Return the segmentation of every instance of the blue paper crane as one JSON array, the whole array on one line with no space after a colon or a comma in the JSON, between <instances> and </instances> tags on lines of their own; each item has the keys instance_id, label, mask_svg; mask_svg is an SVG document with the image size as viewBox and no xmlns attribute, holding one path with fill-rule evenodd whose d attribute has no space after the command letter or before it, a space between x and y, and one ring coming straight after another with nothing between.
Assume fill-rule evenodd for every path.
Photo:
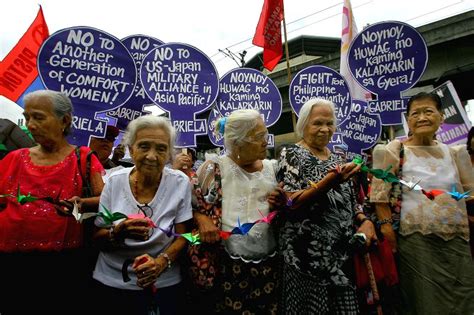
<instances>
[{"instance_id":1,"label":"blue paper crane","mask_svg":"<svg viewBox=\"0 0 474 315\"><path fill-rule=\"evenodd\" d=\"M452 191L447 191L446 193L450 194L454 200L458 201L464 198L467 198L471 197L469 195L470 191L469 191L462 193L461 193L456 190L456 186L454 183L452 186Z\"/></svg>"},{"instance_id":2,"label":"blue paper crane","mask_svg":"<svg viewBox=\"0 0 474 315\"><path fill-rule=\"evenodd\" d=\"M255 221L254 223L245 223L241 225L239 216L238 219L238 225L232 230L231 234L237 234L244 235L248 234L249 230L255 225Z\"/></svg>"}]
</instances>

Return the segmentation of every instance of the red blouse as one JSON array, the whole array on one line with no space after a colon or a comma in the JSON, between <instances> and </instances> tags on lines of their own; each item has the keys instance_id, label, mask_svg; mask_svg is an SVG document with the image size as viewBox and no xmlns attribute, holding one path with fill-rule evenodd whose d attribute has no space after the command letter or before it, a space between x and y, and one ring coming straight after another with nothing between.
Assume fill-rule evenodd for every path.
<instances>
[{"instance_id":1,"label":"red blouse","mask_svg":"<svg viewBox=\"0 0 474 315\"><path fill-rule=\"evenodd\" d=\"M45 166L33 164L30 157L29 148L12 151L0 162L0 195L11 194L15 197L6 197L7 207L0 211L0 252L15 252L36 250L41 251L58 251L64 249L81 247L82 241L82 226L72 217L59 215L51 203L43 200L38 200L20 205L16 198L19 186L21 195L30 194L35 197L50 197L62 199L69 199L75 196L82 196L82 179L80 175L76 155L74 150L62 161L58 164ZM91 164L91 174L104 171L97 157L92 155ZM90 148L82 147L81 151L88 152Z\"/></svg>"}]
</instances>

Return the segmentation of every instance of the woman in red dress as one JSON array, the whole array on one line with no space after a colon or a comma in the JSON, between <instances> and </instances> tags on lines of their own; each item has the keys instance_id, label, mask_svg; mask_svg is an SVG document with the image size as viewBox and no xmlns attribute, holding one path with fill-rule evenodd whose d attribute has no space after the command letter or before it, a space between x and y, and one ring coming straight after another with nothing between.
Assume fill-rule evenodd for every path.
<instances>
[{"instance_id":1,"label":"woman in red dress","mask_svg":"<svg viewBox=\"0 0 474 315\"><path fill-rule=\"evenodd\" d=\"M79 313L83 303L71 303L72 309L61 309L58 305L81 300L78 295L85 293L90 276L86 274L87 257L82 250L83 226L70 213L75 204L84 212L97 211L98 199L103 186L101 176L103 169L96 156L91 156L88 167L90 171L90 181L93 198L83 198L83 184L82 175L86 169L88 147L82 147L78 150L67 141L66 137L71 129L72 119L72 103L65 94L49 90L32 92L24 97L25 108L24 113L26 124L38 145L34 147L21 149L9 153L0 163L0 253L0 269L3 273L0 283L2 295L0 305L0 314L17 314L36 313L40 314ZM25 300L27 303L16 303L12 301ZM80 155L82 167L77 164Z\"/></svg>"}]
</instances>

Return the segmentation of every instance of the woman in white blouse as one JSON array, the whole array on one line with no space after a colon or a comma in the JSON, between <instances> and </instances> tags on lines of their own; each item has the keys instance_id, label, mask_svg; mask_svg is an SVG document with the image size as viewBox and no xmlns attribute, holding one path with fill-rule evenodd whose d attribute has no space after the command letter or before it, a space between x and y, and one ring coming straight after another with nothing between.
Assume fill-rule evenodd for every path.
<instances>
[{"instance_id":1,"label":"woman in white blouse","mask_svg":"<svg viewBox=\"0 0 474 315\"><path fill-rule=\"evenodd\" d=\"M474 177L467 150L457 150L435 140L435 134L443 121L443 114L441 110L441 101L438 95L421 92L409 100L407 108L408 125L412 135L403 143L397 140L391 142L385 146L376 147L373 154L374 160L373 167L383 169L391 165L394 173L407 182L419 182L418 186L410 187L402 186L399 222L394 221L388 204L391 185L374 178L371 191L371 201L376 202L376 210L382 232L392 245L392 250L399 252L399 268L402 299L402 313L407 314L472 314L474 310L474 265L471 259L469 247L469 231L465 197L457 201L449 192L454 190L461 193L474 189ZM435 194L429 194L434 190L442 191Z\"/></svg>"},{"instance_id":2,"label":"woman in white blouse","mask_svg":"<svg viewBox=\"0 0 474 315\"><path fill-rule=\"evenodd\" d=\"M164 167L170 161L175 142L176 132L167 118L147 115L138 118L129 123L123 142L128 146L135 166L131 168L124 168L112 174L108 179L100 198L100 212L102 216L96 219L97 230L95 236L97 243L101 248L93 276L97 283L96 297L101 299L94 311L98 314L152 314L158 309L161 315L176 314L180 305L181 287L181 278L180 267L177 261L178 256L187 243L183 237L170 237L165 230L171 227L175 233L182 234L186 232L186 222L192 218L191 201L191 191L188 178L183 172ZM102 220L108 210L113 213L119 212L127 216L126 220L116 218L112 223Z\"/></svg>"},{"instance_id":3,"label":"woman in white blouse","mask_svg":"<svg viewBox=\"0 0 474 315\"><path fill-rule=\"evenodd\" d=\"M232 234L222 242L222 252L220 256L221 283L221 294L217 300L217 310L226 314L235 312L242 313L272 314L277 312L277 273L276 242L270 225L265 222L256 223L247 231L244 224L252 223L269 214L271 210L267 199L269 195L277 186L275 174L276 161L265 160L268 131L258 111L252 110L236 110L229 116L218 121L216 129L223 133L226 155L217 157L212 161L207 161L197 170L206 204L222 205L222 209L213 212L222 214L217 218L211 218L196 211L194 215L203 242L214 243L220 240L219 230L230 232L240 224L243 230L241 234ZM216 185L216 177L222 179L220 184Z\"/></svg>"}]
</instances>

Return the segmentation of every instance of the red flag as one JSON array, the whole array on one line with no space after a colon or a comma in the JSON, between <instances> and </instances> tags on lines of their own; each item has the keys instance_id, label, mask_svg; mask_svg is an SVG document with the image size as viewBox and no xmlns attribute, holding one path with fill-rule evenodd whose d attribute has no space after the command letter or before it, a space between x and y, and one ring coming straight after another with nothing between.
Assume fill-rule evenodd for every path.
<instances>
[{"instance_id":1,"label":"red flag","mask_svg":"<svg viewBox=\"0 0 474 315\"><path fill-rule=\"evenodd\" d=\"M283 54L282 50L281 27L281 23L283 19L283 0L264 0L262 11L260 17L252 43L257 46L264 48L263 57L264 62L263 63L264 67L271 71L272 71L279 62Z\"/></svg>"},{"instance_id":2,"label":"red flag","mask_svg":"<svg viewBox=\"0 0 474 315\"><path fill-rule=\"evenodd\" d=\"M48 28L44 18L41 6L35 19L23 36L0 64L0 94L13 101L17 101L22 94L31 84L37 78L38 74L36 63L38 51L44 41L49 35Z\"/></svg>"}]
</instances>

